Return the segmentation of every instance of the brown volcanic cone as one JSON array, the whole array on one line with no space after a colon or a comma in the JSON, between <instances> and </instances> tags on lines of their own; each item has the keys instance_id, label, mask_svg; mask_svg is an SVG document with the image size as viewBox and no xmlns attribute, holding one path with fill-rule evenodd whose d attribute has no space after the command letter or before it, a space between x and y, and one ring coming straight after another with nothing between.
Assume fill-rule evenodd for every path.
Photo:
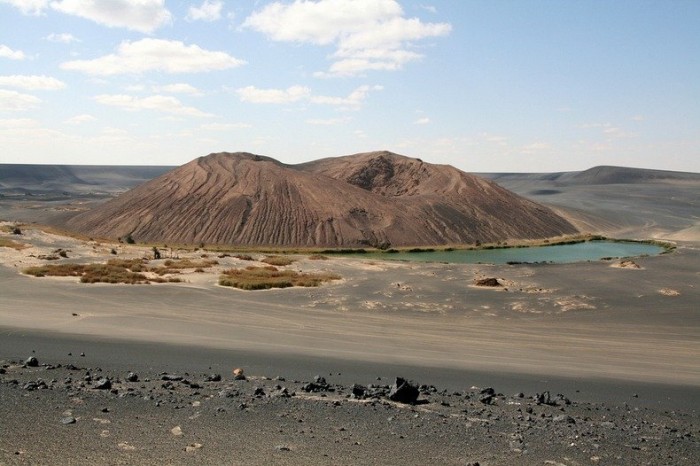
<instances>
[{"instance_id":1,"label":"brown volcanic cone","mask_svg":"<svg viewBox=\"0 0 700 466\"><path fill-rule=\"evenodd\" d=\"M312 162L296 166L283 164L270 158L244 153L219 153L199 158L129 191L97 208L70 219L67 227L91 236L116 238L130 234L139 242L198 243L267 246L397 246L459 244L515 239L552 237L577 232L572 225L546 208L518 196L490 182L462 172L452 167L433 165L387 152L375 152Z\"/></svg>"}]
</instances>

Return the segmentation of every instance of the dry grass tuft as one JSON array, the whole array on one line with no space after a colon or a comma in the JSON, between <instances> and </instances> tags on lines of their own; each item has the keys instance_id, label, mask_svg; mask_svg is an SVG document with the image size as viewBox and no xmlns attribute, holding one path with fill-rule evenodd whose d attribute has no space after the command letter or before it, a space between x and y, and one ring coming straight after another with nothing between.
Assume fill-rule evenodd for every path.
<instances>
[{"instance_id":1,"label":"dry grass tuft","mask_svg":"<svg viewBox=\"0 0 700 466\"><path fill-rule=\"evenodd\" d=\"M163 266L150 268L149 271L153 272L161 276L168 274L179 274L184 269L193 269L196 271L203 271L203 269L211 267L218 264L218 261L208 259L199 261L187 259L183 259L173 260L169 259L164 261Z\"/></svg>"},{"instance_id":2,"label":"dry grass tuft","mask_svg":"<svg viewBox=\"0 0 700 466\"><path fill-rule=\"evenodd\" d=\"M287 270L279 270L273 266L258 267L250 266L243 269L232 269L224 270L219 280L219 285L224 286L228 286L245 290L256 290L276 288L284 288L297 286L306 287L315 287L325 282L341 279L340 275L329 273L304 273Z\"/></svg>"},{"instance_id":3,"label":"dry grass tuft","mask_svg":"<svg viewBox=\"0 0 700 466\"><path fill-rule=\"evenodd\" d=\"M21 250L30 247L30 246L17 242L9 238L4 237L0 237L0 247L4 247L11 248L17 250Z\"/></svg>"},{"instance_id":4,"label":"dry grass tuft","mask_svg":"<svg viewBox=\"0 0 700 466\"><path fill-rule=\"evenodd\" d=\"M45 265L27 268L22 272L37 277L55 276L62 277L80 277L81 283L109 283L140 284L174 282L182 282L177 278L149 278L141 273L147 270L142 259L131 259L127 260L113 259L104 264L75 264Z\"/></svg>"},{"instance_id":5,"label":"dry grass tuft","mask_svg":"<svg viewBox=\"0 0 700 466\"><path fill-rule=\"evenodd\" d=\"M287 266L295 262L295 259L291 258L287 256L271 255L272 256L267 256L260 261L274 266Z\"/></svg>"}]
</instances>

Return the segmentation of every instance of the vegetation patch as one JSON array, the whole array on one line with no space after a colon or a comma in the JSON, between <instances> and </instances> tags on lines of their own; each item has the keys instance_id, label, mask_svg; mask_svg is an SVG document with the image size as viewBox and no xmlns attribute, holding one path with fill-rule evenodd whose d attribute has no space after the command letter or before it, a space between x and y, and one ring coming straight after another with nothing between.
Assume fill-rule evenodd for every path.
<instances>
[{"instance_id":1,"label":"vegetation patch","mask_svg":"<svg viewBox=\"0 0 700 466\"><path fill-rule=\"evenodd\" d=\"M267 256L260 261L273 266L287 266L295 262L295 259L291 258L287 256L271 255L272 256Z\"/></svg>"},{"instance_id":2,"label":"vegetation patch","mask_svg":"<svg viewBox=\"0 0 700 466\"><path fill-rule=\"evenodd\" d=\"M304 273L288 270L280 270L273 266L267 266L261 267L249 266L243 269L232 269L224 270L219 279L219 285L224 286L228 286L245 290L258 290L276 288L285 288L297 286L306 287L315 287L325 282L341 279L339 275L331 273Z\"/></svg>"},{"instance_id":3,"label":"vegetation patch","mask_svg":"<svg viewBox=\"0 0 700 466\"><path fill-rule=\"evenodd\" d=\"M4 247L11 248L16 250L20 250L30 247L26 245L18 242L6 237L0 237L0 247Z\"/></svg>"},{"instance_id":4,"label":"vegetation patch","mask_svg":"<svg viewBox=\"0 0 700 466\"><path fill-rule=\"evenodd\" d=\"M80 277L80 283L109 283L140 284L172 282L180 282L180 278L148 278L141 272L146 271L143 259L132 259L128 260L114 259L104 264L73 264L45 265L27 268L22 272L37 277L55 276L62 277Z\"/></svg>"},{"instance_id":5,"label":"vegetation patch","mask_svg":"<svg viewBox=\"0 0 700 466\"><path fill-rule=\"evenodd\" d=\"M173 260L169 259L164 261L163 265L159 267L153 267L147 270L162 276L168 274L177 274L184 269L198 269L203 271L203 269L211 267L218 264L218 261L205 259L200 261L187 259L181 259Z\"/></svg>"},{"instance_id":6,"label":"vegetation patch","mask_svg":"<svg viewBox=\"0 0 700 466\"><path fill-rule=\"evenodd\" d=\"M313 254L308 257L309 260L328 260L328 257L320 254Z\"/></svg>"}]
</instances>

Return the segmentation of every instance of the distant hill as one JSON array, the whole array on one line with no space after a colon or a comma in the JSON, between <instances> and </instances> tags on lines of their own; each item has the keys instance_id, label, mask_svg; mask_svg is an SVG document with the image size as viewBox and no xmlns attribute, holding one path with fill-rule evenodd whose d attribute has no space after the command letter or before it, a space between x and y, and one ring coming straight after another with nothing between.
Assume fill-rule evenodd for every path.
<instances>
[{"instance_id":1,"label":"distant hill","mask_svg":"<svg viewBox=\"0 0 700 466\"><path fill-rule=\"evenodd\" d=\"M511 180L548 181L556 185L592 185L627 184L645 182L700 181L700 174L696 173L649 169L608 166L598 166L582 171L543 173L485 173L480 175L497 181L502 180Z\"/></svg>"},{"instance_id":2,"label":"distant hill","mask_svg":"<svg viewBox=\"0 0 700 466\"><path fill-rule=\"evenodd\" d=\"M2 164L0 167L0 187L5 188L22 188L29 189L29 187L48 189L75 184L88 184L74 174L70 167L61 165L41 166L40 168L35 165L19 164Z\"/></svg>"},{"instance_id":3,"label":"distant hill","mask_svg":"<svg viewBox=\"0 0 700 466\"><path fill-rule=\"evenodd\" d=\"M161 166L98 166L76 165L43 165L21 164L0 164L0 191L31 192L82 192L96 190L108 192L122 192L160 175L173 168Z\"/></svg>"},{"instance_id":4,"label":"distant hill","mask_svg":"<svg viewBox=\"0 0 700 466\"><path fill-rule=\"evenodd\" d=\"M512 193L492 182L444 165L435 165L388 152L373 152L316 161L298 165L287 165L268 157L245 153L223 153L211 154L174 169L68 221L69 228L90 236L116 238L131 234L137 241L150 242L327 247L442 245L553 237L577 232L570 223L547 208Z\"/></svg>"}]
</instances>

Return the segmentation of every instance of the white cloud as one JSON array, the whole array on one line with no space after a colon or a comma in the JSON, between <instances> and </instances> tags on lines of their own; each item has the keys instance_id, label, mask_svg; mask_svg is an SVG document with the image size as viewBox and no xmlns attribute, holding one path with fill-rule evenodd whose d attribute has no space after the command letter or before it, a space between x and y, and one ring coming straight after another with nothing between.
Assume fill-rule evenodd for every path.
<instances>
[{"instance_id":1,"label":"white cloud","mask_svg":"<svg viewBox=\"0 0 700 466\"><path fill-rule=\"evenodd\" d=\"M316 77L347 76L357 75L369 70L398 70L406 63L420 59L422 55L410 50L413 41L447 35L452 30L449 23L425 23L417 18L405 18L403 10L396 0L320 0L316 2L296 0L290 4L274 2L255 12L246 19L243 25L267 35L271 40L336 46L336 52L330 57L335 61L327 72L316 72Z\"/></svg>"},{"instance_id":2,"label":"white cloud","mask_svg":"<svg viewBox=\"0 0 700 466\"><path fill-rule=\"evenodd\" d=\"M414 124L419 125L425 125L430 123L431 122L430 118L426 117L424 117L417 119L414 123Z\"/></svg>"},{"instance_id":3,"label":"white cloud","mask_svg":"<svg viewBox=\"0 0 700 466\"><path fill-rule=\"evenodd\" d=\"M22 60L25 58L25 54L21 51L18 50L16 51L7 46L3 44L0 44L0 57L8 58L14 60Z\"/></svg>"},{"instance_id":4,"label":"white cloud","mask_svg":"<svg viewBox=\"0 0 700 466\"><path fill-rule=\"evenodd\" d=\"M24 118L20 119L0 119L0 126L3 130L18 129L34 128L39 126L39 123L33 119L29 119Z\"/></svg>"},{"instance_id":5,"label":"white cloud","mask_svg":"<svg viewBox=\"0 0 700 466\"><path fill-rule=\"evenodd\" d=\"M249 86L235 90L241 101L253 103L278 104L286 104L306 100L312 103L322 105L330 105L337 106L344 109L356 109L360 107L370 92L377 90L383 90L382 86L375 85L375 86L364 85L357 88L345 97L312 95L311 90L307 87L297 85L284 89L261 89L254 86Z\"/></svg>"},{"instance_id":6,"label":"white cloud","mask_svg":"<svg viewBox=\"0 0 700 466\"><path fill-rule=\"evenodd\" d=\"M143 98L126 95L99 95L94 98L99 103L105 105L113 106L132 111L147 110L153 110L171 114L183 116L204 117L212 116L193 107L187 107L174 97L170 96L155 95Z\"/></svg>"},{"instance_id":7,"label":"white cloud","mask_svg":"<svg viewBox=\"0 0 700 466\"><path fill-rule=\"evenodd\" d=\"M204 0L201 6L197 7L191 6L188 11L186 18L191 21L200 20L210 22L220 19L223 6L223 2L219 0Z\"/></svg>"},{"instance_id":8,"label":"white cloud","mask_svg":"<svg viewBox=\"0 0 700 466\"><path fill-rule=\"evenodd\" d=\"M528 155L537 154L545 152L550 152L552 148L551 144L544 142L540 141L525 145L520 152Z\"/></svg>"},{"instance_id":9,"label":"white cloud","mask_svg":"<svg viewBox=\"0 0 700 466\"><path fill-rule=\"evenodd\" d=\"M322 126L332 126L344 123L348 121L348 118L331 118L329 119L306 119L306 123L313 125Z\"/></svg>"},{"instance_id":10,"label":"white cloud","mask_svg":"<svg viewBox=\"0 0 700 466\"><path fill-rule=\"evenodd\" d=\"M42 100L32 95L24 94L14 91L0 89L0 110L15 111L24 111L36 107Z\"/></svg>"},{"instance_id":11,"label":"white cloud","mask_svg":"<svg viewBox=\"0 0 700 466\"><path fill-rule=\"evenodd\" d=\"M165 0L57 0L51 2L51 8L66 14L78 16L109 27L121 27L145 33L150 33L162 26L171 22L173 16L165 7Z\"/></svg>"},{"instance_id":12,"label":"white cloud","mask_svg":"<svg viewBox=\"0 0 700 466\"><path fill-rule=\"evenodd\" d=\"M62 63L60 68L84 72L93 75L107 76L121 74L138 74L150 71L159 71L169 73L193 73L227 69L242 65L246 63L224 52L205 50L196 45L186 45L179 41L146 38L135 42L124 41L118 47L116 53L91 60L79 60Z\"/></svg>"},{"instance_id":13,"label":"white cloud","mask_svg":"<svg viewBox=\"0 0 700 466\"><path fill-rule=\"evenodd\" d=\"M240 96L241 101L255 103L268 103L283 104L295 102L309 97L311 92L309 88L301 86L292 86L286 89L260 89L253 86L236 89L236 93Z\"/></svg>"},{"instance_id":14,"label":"white cloud","mask_svg":"<svg viewBox=\"0 0 700 466\"><path fill-rule=\"evenodd\" d=\"M637 133L629 132L610 123L586 123L578 126L579 128L584 129L599 129L603 135L607 138L624 138L635 137Z\"/></svg>"},{"instance_id":15,"label":"white cloud","mask_svg":"<svg viewBox=\"0 0 700 466\"><path fill-rule=\"evenodd\" d=\"M97 119L93 116L88 114L80 114L66 120L65 123L76 125L96 120Z\"/></svg>"},{"instance_id":16,"label":"white cloud","mask_svg":"<svg viewBox=\"0 0 700 466\"><path fill-rule=\"evenodd\" d=\"M311 98L311 103L334 105L344 107L357 108L364 102L370 91L383 90L382 86L376 86L363 85L354 90L346 97L313 96Z\"/></svg>"},{"instance_id":17,"label":"white cloud","mask_svg":"<svg viewBox=\"0 0 700 466\"><path fill-rule=\"evenodd\" d=\"M49 0L0 0L0 3L4 3L9 4L20 10L23 14L28 15L41 15L44 9L48 6Z\"/></svg>"},{"instance_id":18,"label":"white cloud","mask_svg":"<svg viewBox=\"0 0 700 466\"><path fill-rule=\"evenodd\" d=\"M205 130L216 131L227 131L236 129L240 129L251 128L252 125L245 123L210 123L208 124L202 124L200 127Z\"/></svg>"},{"instance_id":19,"label":"white cloud","mask_svg":"<svg viewBox=\"0 0 700 466\"><path fill-rule=\"evenodd\" d=\"M66 88L65 83L55 78L46 76L26 75L7 75L5 76L0 76L0 86L19 88L29 90L56 90Z\"/></svg>"},{"instance_id":20,"label":"white cloud","mask_svg":"<svg viewBox=\"0 0 700 466\"><path fill-rule=\"evenodd\" d=\"M155 86L151 89L155 92L161 92L179 94L186 94L196 96L200 96L204 93L192 85L185 83L175 83L170 85Z\"/></svg>"},{"instance_id":21,"label":"white cloud","mask_svg":"<svg viewBox=\"0 0 700 466\"><path fill-rule=\"evenodd\" d=\"M61 33L57 34L53 33L46 36L46 40L57 43L63 43L68 44L74 42L79 42L81 41L70 33Z\"/></svg>"}]
</instances>

